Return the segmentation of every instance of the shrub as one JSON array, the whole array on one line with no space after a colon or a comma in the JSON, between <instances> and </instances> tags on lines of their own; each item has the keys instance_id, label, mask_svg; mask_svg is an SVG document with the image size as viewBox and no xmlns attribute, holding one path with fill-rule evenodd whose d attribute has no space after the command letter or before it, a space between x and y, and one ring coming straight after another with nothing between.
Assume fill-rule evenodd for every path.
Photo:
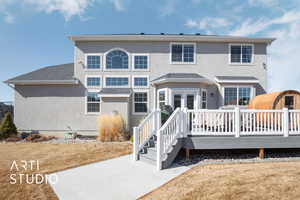
<instances>
[{"instance_id":1,"label":"shrub","mask_svg":"<svg viewBox=\"0 0 300 200\"><path fill-rule=\"evenodd\" d=\"M3 138L7 138L12 135L17 134L17 129L13 121L11 113L7 112L9 113L6 113L4 119L3 118L2 122L0 126L0 138L5 139Z\"/></svg>"},{"instance_id":2,"label":"shrub","mask_svg":"<svg viewBox=\"0 0 300 200\"><path fill-rule=\"evenodd\" d=\"M166 122L173 112L173 108L169 105L165 105L161 107L161 123L162 125Z\"/></svg>"},{"instance_id":3,"label":"shrub","mask_svg":"<svg viewBox=\"0 0 300 200\"><path fill-rule=\"evenodd\" d=\"M121 115L117 113L112 113L114 114L102 114L98 117L97 122L99 133L98 139L103 142L118 141L124 141L126 138L125 127L123 118Z\"/></svg>"}]
</instances>

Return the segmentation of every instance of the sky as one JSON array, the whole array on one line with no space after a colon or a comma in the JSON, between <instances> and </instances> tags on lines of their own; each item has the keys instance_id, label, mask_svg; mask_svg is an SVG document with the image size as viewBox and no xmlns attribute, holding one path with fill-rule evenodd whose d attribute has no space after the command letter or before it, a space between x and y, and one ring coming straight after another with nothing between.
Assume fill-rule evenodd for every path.
<instances>
[{"instance_id":1,"label":"sky","mask_svg":"<svg viewBox=\"0 0 300 200\"><path fill-rule=\"evenodd\" d=\"M141 33L194 33L260 37L276 37L277 39L268 49L268 92L289 89L295 89L300 90L300 65L298 59L300 55L300 0L295 0L0 0L0 101L13 101L13 90L2 82L21 74L29 72L45 66L73 62L73 44L66 36L80 34Z\"/></svg>"}]
</instances>

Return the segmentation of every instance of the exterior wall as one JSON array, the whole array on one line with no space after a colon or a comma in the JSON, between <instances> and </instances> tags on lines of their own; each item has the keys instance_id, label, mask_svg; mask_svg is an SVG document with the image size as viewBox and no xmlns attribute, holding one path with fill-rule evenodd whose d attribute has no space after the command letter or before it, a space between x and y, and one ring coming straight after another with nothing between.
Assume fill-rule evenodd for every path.
<instances>
[{"instance_id":1,"label":"exterior wall","mask_svg":"<svg viewBox=\"0 0 300 200\"><path fill-rule=\"evenodd\" d=\"M85 102L84 98L85 94L85 89L83 85L71 86L63 86L59 85L47 86L17 86L15 88L15 122L19 131L37 131L53 135L63 135L60 133L68 131L68 126L82 134L93 135L96 131L96 116L92 115L85 115Z\"/></svg>"},{"instance_id":2,"label":"exterior wall","mask_svg":"<svg viewBox=\"0 0 300 200\"><path fill-rule=\"evenodd\" d=\"M229 63L229 43L224 43L202 42L196 43L196 64L170 64L170 42L110 42L75 42L75 75L84 85L86 75L102 75L102 84L104 81L104 75L130 75L129 81L131 86L132 75L149 75L149 81L168 73L197 73L205 77L214 81L215 76L254 76L261 82L254 88L262 94L267 88L267 73L264 68L264 64L267 63L266 56L267 45L259 43L254 45L254 60L253 64L245 65L233 65ZM113 71L104 69L104 57L111 49L121 49L127 51L129 55L129 70L123 70ZM144 53L149 55L149 71L132 71L132 55L137 53ZM207 86L208 92L208 108L217 108L222 105L221 101L222 97L220 96L221 92L219 87L213 85L211 86ZM101 66L101 70L86 70L84 65L85 61L85 54L89 53L96 53L102 55ZM130 127L137 125L146 115L134 115L132 112L132 100L130 100L129 105ZM149 92L149 110L151 111L154 107L154 88L150 85ZM80 101L84 102L84 97L80 97Z\"/></svg>"}]
</instances>

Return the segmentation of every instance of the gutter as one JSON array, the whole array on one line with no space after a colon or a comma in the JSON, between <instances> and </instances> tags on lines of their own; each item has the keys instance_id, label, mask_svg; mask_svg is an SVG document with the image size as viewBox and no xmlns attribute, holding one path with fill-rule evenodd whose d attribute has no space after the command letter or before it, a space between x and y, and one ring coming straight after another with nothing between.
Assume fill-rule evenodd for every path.
<instances>
[{"instance_id":1,"label":"gutter","mask_svg":"<svg viewBox=\"0 0 300 200\"><path fill-rule=\"evenodd\" d=\"M24 85L74 85L79 83L80 82L76 79L72 80L10 80L5 81L3 82L7 84Z\"/></svg>"}]
</instances>

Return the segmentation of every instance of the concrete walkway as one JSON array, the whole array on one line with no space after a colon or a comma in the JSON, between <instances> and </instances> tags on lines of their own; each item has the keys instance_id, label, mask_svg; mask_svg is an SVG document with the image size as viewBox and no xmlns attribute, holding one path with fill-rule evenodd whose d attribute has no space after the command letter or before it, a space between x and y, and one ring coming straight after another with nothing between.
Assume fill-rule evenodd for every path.
<instances>
[{"instance_id":1,"label":"concrete walkway","mask_svg":"<svg viewBox=\"0 0 300 200\"><path fill-rule=\"evenodd\" d=\"M108 199L125 200L136 199L160 186L191 168L183 166L160 171L157 171L155 166L139 161L133 163L131 154L117 158L96 163L68 170L55 173L58 177L58 182L52 186L55 192L60 199L67 200L78 200L87 199L91 200L96 199L101 199L110 200Z\"/></svg>"}]
</instances>

